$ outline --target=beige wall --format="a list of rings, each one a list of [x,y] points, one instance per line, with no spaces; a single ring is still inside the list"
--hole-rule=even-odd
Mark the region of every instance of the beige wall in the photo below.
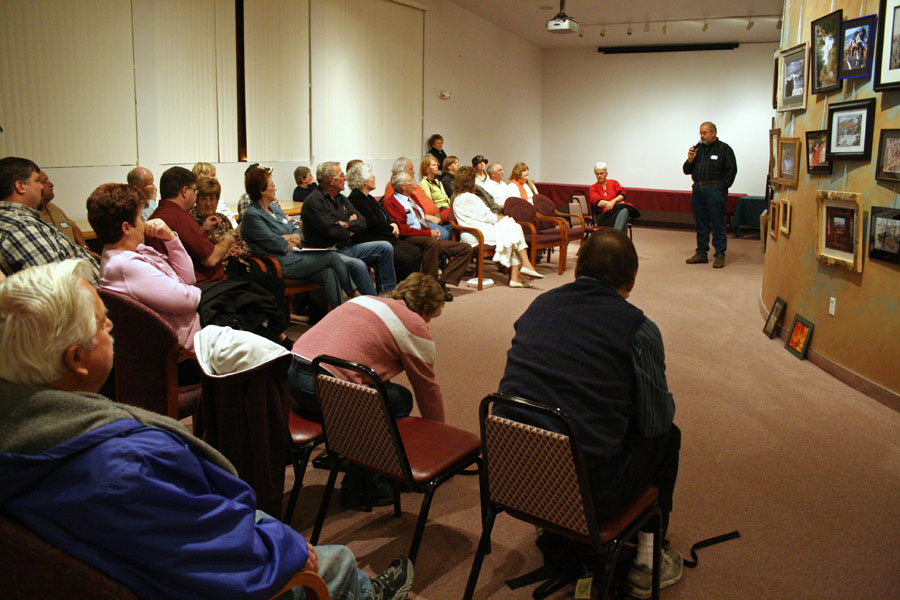
[[[832,175],[806,175],[806,157],[802,158],[799,183],[796,188],[780,187],[775,198],[787,198],[792,204],[792,222],[790,235],[779,234],[778,240],[768,239],[761,298],[770,307],[777,295],[788,301],[784,327],[789,327],[797,312],[816,324],[810,348],[844,368],[895,393],[900,393],[900,265],[868,259],[868,227],[871,206],[900,207],[897,197],[900,185],[874,180],[878,141],[882,129],[900,127],[897,92],[874,92],[872,85],[873,79],[846,80],[841,89],[829,94],[807,95],[807,110],[780,113],[776,121],[784,136],[801,138],[805,149],[805,131],[826,129],[827,104],[875,97],[876,103],[873,149],[871,161],[834,161]],[[817,262],[815,242],[816,228],[816,190],[833,190],[862,193],[864,199],[865,239],[863,243],[863,268],[861,274]],[[878,12],[878,1],[804,0],[787,2],[782,47],[789,47],[810,39],[810,22],[840,8],[845,19]],[[835,317],[828,314],[829,299],[836,298]]]

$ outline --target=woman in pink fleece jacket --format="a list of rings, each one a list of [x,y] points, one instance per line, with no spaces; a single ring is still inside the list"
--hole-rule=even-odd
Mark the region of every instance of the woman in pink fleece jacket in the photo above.
[[[153,309],[176,330],[180,345],[192,351],[194,334],[202,328],[197,310],[201,293],[195,285],[195,275],[192,261],[176,234],[159,218],[145,222],[142,215],[143,201],[136,187],[118,184],[105,184],[98,187],[87,200],[88,218],[95,233],[104,246],[100,267],[100,287],[124,294]],[[164,242],[168,257],[143,243],[145,236],[158,238]]]

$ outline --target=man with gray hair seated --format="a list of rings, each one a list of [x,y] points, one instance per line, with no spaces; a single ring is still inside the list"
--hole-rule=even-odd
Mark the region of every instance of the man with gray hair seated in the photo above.
[[[393,249],[390,243],[383,241],[370,241],[357,244],[352,243],[355,236],[366,230],[366,221],[342,193],[346,177],[338,162],[329,161],[318,164],[316,172],[319,187],[306,197],[302,210],[304,244],[310,247],[319,248],[336,247],[360,293],[364,295],[374,295],[378,293],[372,284],[367,265],[371,264],[377,270],[380,293],[392,291],[396,285],[396,275],[393,262]]]
[[[503,165],[498,162],[493,162],[487,168],[487,180],[483,182],[476,182],[477,189],[483,192],[488,201],[489,207],[493,211],[493,206],[500,208],[504,205],[506,200],[509,196],[508,184],[502,182],[504,171]]]
[[[256,509],[255,493],[218,451],[192,435],[175,419],[109,400],[96,393],[113,367],[112,324],[96,291],[88,282],[92,272],[84,260],[68,260],[24,269],[0,284],[0,505],[5,513],[58,549],[99,570],[144,598],[268,598],[274,596],[300,569],[321,573],[333,598],[404,599],[412,584],[413,567],[407,558],[395,559],[384,574],[373,580],[357,568],[354,554],[344,546],[312,546],[288,525]],[[279,598],[300,598],[303,591],[292,588]]]

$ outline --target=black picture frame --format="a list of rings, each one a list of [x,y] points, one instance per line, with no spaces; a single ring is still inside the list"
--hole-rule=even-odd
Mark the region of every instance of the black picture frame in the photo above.
[[[830,104],[828,110],[828,144],[826,150],[826,160],[871,160],[871,155],[874,126],[875,98],[864,99]]]
[[[875,173],[875,178],[879,180],[890,181],[900,181],[900,129],[883,129],[880,133],[880,138],[879,142]]]
[[[840,41],[842,17],[842,10],[840,9],[811,22],[810,77],[811,91],[814,95],[837,90],[842,87],[842,83],[838,78],[838,69],[840,62]]]
[[[878,20],[873,89],[877,91],[895,90],[900,88],[900,0],[880,0],[879,13],[881,19]]]
[[[838,79],[867,78],[871,76],[872,68],[872,59],[875,52],[877,33],[877,14],[842,21],[840,39],[841,44],[840,61],[838,68]]]
[[[778,326],[782,323],[786,308],[786,301],[780,297],[776,297],[776,298],[769,313],[763,329],[763,332],[771,339],[775,336]]]
[[[868,256],[871,258],[900,264],[900,209],[896,208],[871,206],[869,233],[869,249]]]
[[[831,161],[825,159],[828,140],[827,130],[805,131],[806,142],[807,174],[832,174],[832,165]]]
[[[800,359],[804,359],[810,344],[815,324],[796,313],[792,326],[788,332],[788,337],[785,344],[785,348]]]

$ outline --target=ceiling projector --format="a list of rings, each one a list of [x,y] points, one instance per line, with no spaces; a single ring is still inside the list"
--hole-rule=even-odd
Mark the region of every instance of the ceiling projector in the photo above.
[[[560,12],[551,19],[546,22],[546,28],[548,32],[555,33],[580,33],[580,28],[578,22],[574,19],[570,18],[565,12],[565,0],[560,0]]]

